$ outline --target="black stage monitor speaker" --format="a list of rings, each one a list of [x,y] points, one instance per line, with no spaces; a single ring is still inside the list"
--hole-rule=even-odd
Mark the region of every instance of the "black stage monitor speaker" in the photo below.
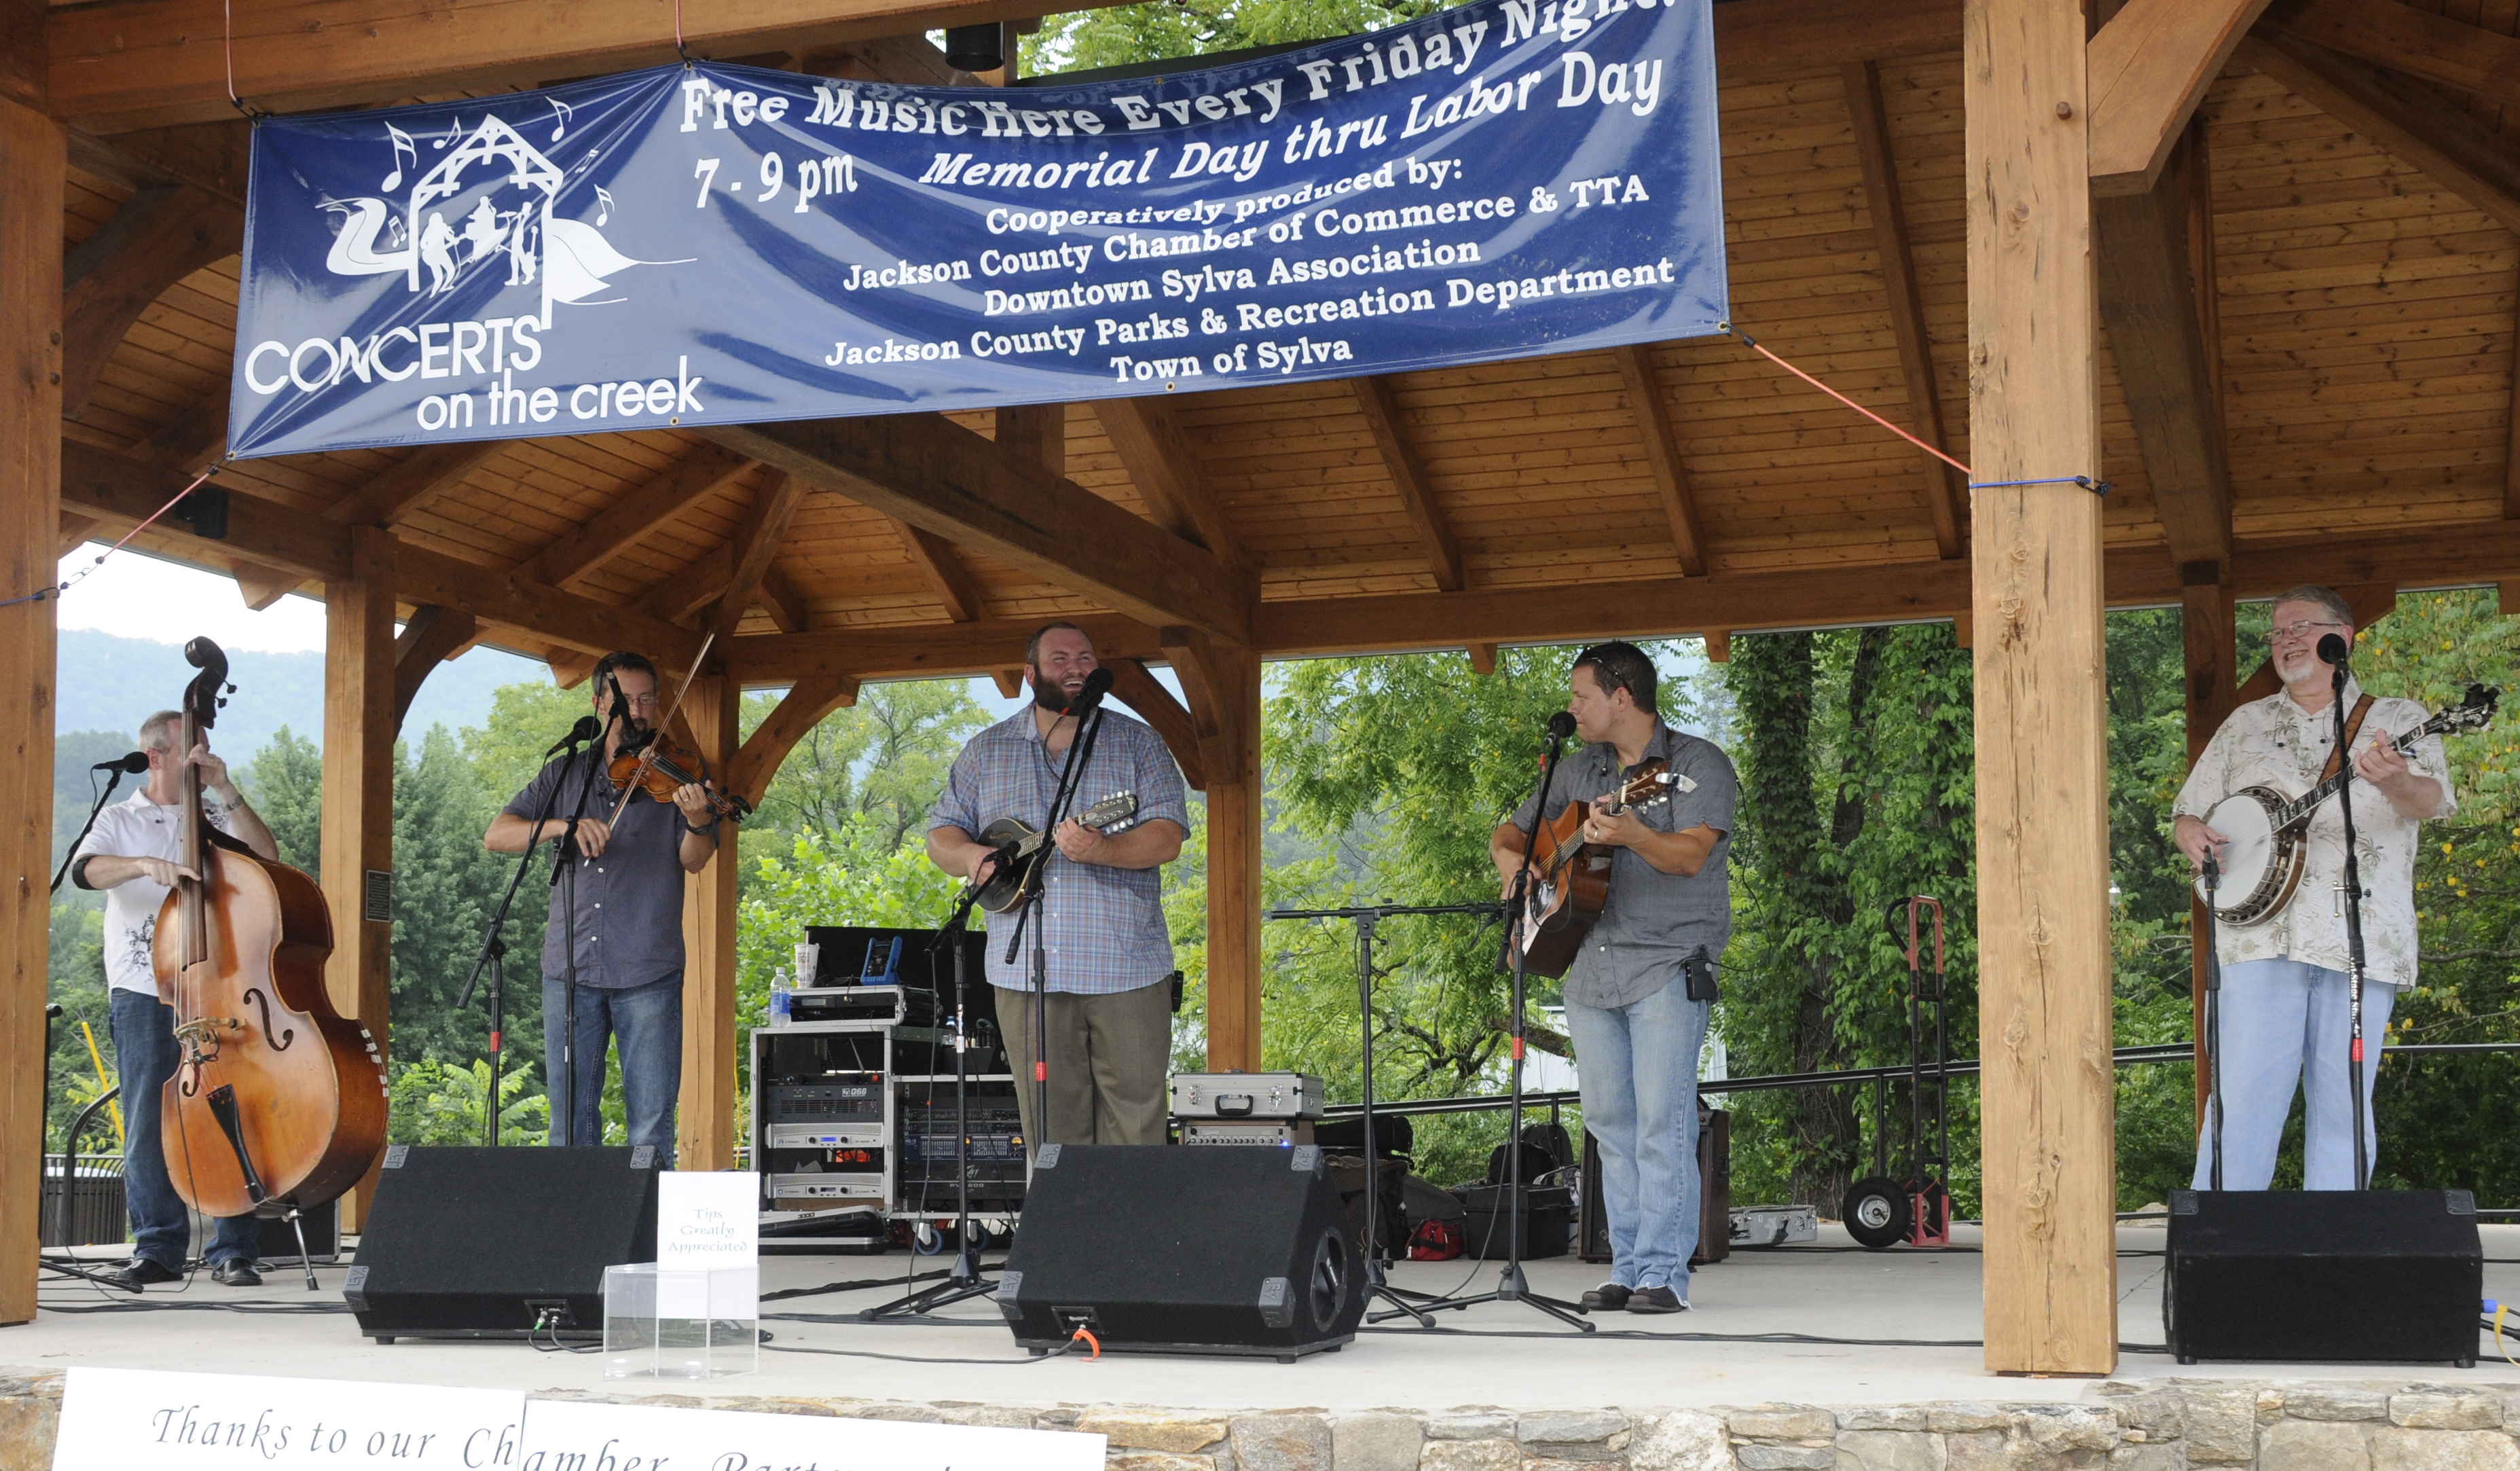
[[[658,1156],[654,1147],[537,1148],[393,1145],[389,1147],[343,1293],[364,1333],[383,1343],[398,1337],[601,1340],[603,1272],[607,1266],[655,1260]]]
[[[1351,1342],[1366,1305],[1358,1244],[1319,1148],[1201,1148],[1050,1144],[1040,1149],[1023,1215],[996,1298],[1018,1343],[1038,1354],[1069,1342],[1078,1326],[1091,1332],[1103,1350],[1274,1357],[1282,1362]]]
[[[2473,1195],[2468,1191],[2371,1190],[2367,1191],[2173,1191],[2170,1200],[2163,1317],[2168,1348],[2184,1364],[2206,1360],[2277,1361],[2451,1362],[2465,1368],[2476,1360],[2483,1254]]]

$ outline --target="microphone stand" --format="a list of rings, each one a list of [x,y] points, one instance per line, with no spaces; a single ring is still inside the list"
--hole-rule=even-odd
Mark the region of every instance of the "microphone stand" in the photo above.
[[[2363,1084],[2365,1061],[2362,1018],[2366,964],[2361,907],[2362,897],[2352,792],[2353,754],[2348,745],[2348,726],[2344,695],[2349,673],[2347,660],[2332,660],[2334,696],[2332,706],[2342,780],[2338,792],[2344,835],[2343,892],[2351,972],[2349,1071],[2354,1121],[2354,1190],[2367,1189],[2369,1143],[2367,1139]]]
[[[2220,1192],[2224,1189],[2224,1136],[2223,1070],[2220,1044],[2220,996],[2222,981],[2218,948],[2218,924],[2216,909],[2220,875],[2220,865],[2209,845],[2201,870],[2207,893],[2205,908],[2205,1035],[2209,1092],[2210,1148],[2209,1180],[2211,1191]]]
[[[57,893],[65,878],[80,845],[89,834],[104,806],[111,800],[125,770],[120,764],[112,764],[108,767],[109,780],[103,792],[96,800],[85,822],[51,880],[51,892]]]
[[[1524,1303],[1585,1333],[1595,1332],[1598,1324],[1577,1315],[1589,1312],[1581,1305],[1531,1293],[1522,1269],[1524,1203],[1522,1169],[1522,1124],[1527,949],[1521,936],[1528,919],[1526,901],[1536,848],[1536,834],[1547,814],[1547,802],[1565,738],[1552,728],[1543,761],[1543,769],[1529,825],[1524,830],[1523,858],[1505,907],[1507,937],[1511,950],[1510,1110],[1507,1153],[1508,1180],[1504,1203],[1508,1214],[1508,1255],[1495,1290],[1464,1297],[1433,1297],[1422,1299],[1424,1308],[1462,1309],[1489,1302]]]
[[[957,1134],[956,1151],[958,1207],[956,1259],[942,1283],[860,1312],[857,1316],[865,1321],[925,1314],[961,1301],[993,1293],[997,1285],[984,1279],[971,1229],[969,1180],[969,1138],[968,1109],[968,920],[981,888],[976,881],[966,885],[957,898],[953,913],[931,946],[931,957],[951,945],[955,982],[954,1045]]]
[[[525,872],[531,868],[542,824],[552,816],[568,762],[576,757],[580,743],[589,738],[574,728],[545,755],[562,755],[562,780],[556,780],[529,830],[529,840],[512,881],[487,925],[482,948],[455,1004],[457,1009],[468,1009],[474,991],[486,967],[490,973],[488,1048],[493,1069],[485,1109],[486,1143],[493,1148],[500,1144],[498,1126],[503,1061],[504,960],[507,951],[502,931]]]
[[[1102,721],[1099,694],[1084,710],[1070,710],[1078,717],[1079,731],[1072,738],[1042,832],[1052,851],[1045,852],[1032,881],[1020,897],[1015,927],[1005,953],[1005,960],[1012,964],[1029,924],[1033,932],[1032,966],[1032,1047],[1036,1102],[1035,1127],[1038,1134],[1048,1135],[1047,1046],[1047,970],[1045,941],[1046,922],[1031,923],[1044,898],[1050,864],[1056,858],[1055,833],[1071,804]],[[1043,1138],[1026,1141],[1036,1155]]]

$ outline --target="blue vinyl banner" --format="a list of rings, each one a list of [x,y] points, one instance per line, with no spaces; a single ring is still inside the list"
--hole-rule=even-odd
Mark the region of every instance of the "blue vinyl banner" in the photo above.
[[[850,82],[704,63],[462,103],[256,123],[230,421],[236,456],[1052,402],[1386,373],[1706,334],[1729,315],[1710,0],[1483,0],[1408,24],[1227,67],[1087,85],[944,90]]]

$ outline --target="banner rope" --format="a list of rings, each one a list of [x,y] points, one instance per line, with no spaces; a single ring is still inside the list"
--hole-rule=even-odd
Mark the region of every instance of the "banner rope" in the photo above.
[[[232,0],[222,0],[223,27],[223,49],[225,61],[226,84],[232,105],[249,120],[257,122],[268,114],[243,102],[236,91],[233,52],[233,34]]]
[[[186,487],[95,558],[92,563],[67,580],[38,590],[30,594],[0,601],[0,608],[57,598],[89,575],[141,532],[162,517],[216,472],[214,467],[202,471]]]

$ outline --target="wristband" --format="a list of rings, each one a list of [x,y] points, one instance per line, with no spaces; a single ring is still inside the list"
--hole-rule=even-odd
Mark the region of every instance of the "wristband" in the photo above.
[[[686,833],[710,837],[714,840],[718,825],[714,818],[711,823],[705,826],[695,826],[686,820],[682,825]]]

